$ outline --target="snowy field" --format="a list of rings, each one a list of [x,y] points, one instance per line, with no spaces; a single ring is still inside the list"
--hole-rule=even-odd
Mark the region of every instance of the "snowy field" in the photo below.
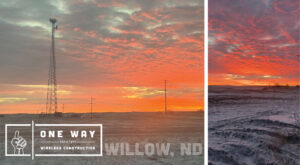
[[[103,113],[95,114],[91,120],[89,114],[83,114],[79,116],[69,114],[64,116],[63,118],[50,118],[40,117],[37,115],[8,115],[0,116],[1,125],[0,134],[0,165],[19,165],[23,164],[30,165],[30,164],[39,165],[65,164],[70,165],[92,165],[96,164],[119,165],[151,165],[155,164],[160,165],[181,165],[185,164],[198,165],[203,165],[203,155],[187,155],[181,156],[180,143],[203,143],[203,112],[170,112],[170,114],[165,115],[161,113],[143,113],[133,112],[129,113]],[[156,154],[149,156],[150,155],[136,156],[126,156],[118,154],[117,156],[107,155],[105,149],[103,149],[103,157],[37,157],[33,160],[29,157],[4,157],[4,141],[5,137],[4,132],[5,124],[14,123],[31,123],[32,119],[37,123],[89,123],[99,123],[103,124],[103,143],[129,143],[131,149],[136,142],[142,145],[148,143],[171,143],[170,152],[174,152],[174,156],[170,155],[162,156]]]
[[[300,165],[300,127],[299,123],[300,109],[299,88],[293,87],[241,87],[219,86],[209,86],[209,142],[209,165],[223,165],[227,164],[234,165],[255,165],[259,164],[288,165]]]

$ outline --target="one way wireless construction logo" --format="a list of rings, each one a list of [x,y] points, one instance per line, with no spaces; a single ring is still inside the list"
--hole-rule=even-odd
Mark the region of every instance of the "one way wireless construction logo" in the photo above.
[[[24,148],[26,147],[27,143],[25,139],[21,136],[19,136],[19,132],[17,129],[15,132],[15,136],[13,137],[11,141],[11,145],[13,146],[14,150],[14,154],[19,154],[17,155],[24,154]]]
[[[30,124],[5,124],[5,156],[27,156],[32,158],[44,156],[102,156],[102,124],[38,124],[33,122]]]

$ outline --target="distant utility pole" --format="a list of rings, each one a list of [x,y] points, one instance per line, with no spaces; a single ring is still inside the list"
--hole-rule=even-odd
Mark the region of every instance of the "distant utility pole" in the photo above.
[[[93,98],[91,96],[91,103],[90,101],[91,108],[90,106],[91,110],[90,109],[91,119],[92,117],[92,110],[93,102]]]
[[[165,79],[165,115],[167,112],[167,96],[166,83],[167,81]]]
[[[64,113],[64,103],[63,106],[63,112],[61,113]]]

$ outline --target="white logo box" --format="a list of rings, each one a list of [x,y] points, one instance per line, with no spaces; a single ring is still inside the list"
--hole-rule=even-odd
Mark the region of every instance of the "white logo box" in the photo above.
[[[81,156],[98,157],[103,156],[102,148],[103,146],[103,129],[102,124],[40,124],[34,123],[34,121],[33,120],[31,124],[5,124],[5,156],[22,156],[26,157],[27,155],[28,157],[31,156],[33,160],[35,158],[33,157],[50,156]],[[100,144],[100,153],[94,154],[35,154],[34,151],[34,128],[37,127],[58,127],[56,126],[63,127],[99,127],[100,135],[100,140],[99,138]],[[32,144],[31,148],[32,152],[31,154],[19,154],[21,155],[13,154],[8,154],[7,152],[8,142],[7,133],[8,127],[31,127],[32,129]]]

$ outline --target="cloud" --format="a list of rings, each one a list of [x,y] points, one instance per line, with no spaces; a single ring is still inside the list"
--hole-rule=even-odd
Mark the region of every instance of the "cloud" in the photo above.
[[[108,94],[107,103],[97,105],[103,109],[114,110],[144,110],[146,105],[151,109],[160,109],[150,104],[161,102],[161,98],[159,94],[144,98],[145,106],[140,105],[135,107],[137,102],[123,96],[131,96],[125,93],[123,87],[130,89],[134,87],[141,89],[160,89],[165,79],[176,88],[177,93],[184,92],[187,88],[202,89],[203,81],[203,1],[195,0],[182,1],[178,0],[165,1],[133,0],[126,1],[120,0],[83,0],[41,1],[27,0],[0,1],[0,76],[0,87],[10,84],[9,89],[2,90],[0,94],[4,97],[24,97],[29,98],[23,104],[28,110],[32,103],[40,106],[44,104],[45,88],[39,88],[47,84],[48,76],[51,25],[48,17],[55,17],[58,21],[58,28],[56,36],[57,81],[59,85],[59,101],[74,104],[81,102],[92,95],[103,98]],[[202,107],[198,95],[193,93],[189,97],[194,107]],[[0,111],[6,111],[14,107],[1,106]],[[109,90],[113,90],[118,96],[112,96]],[[187,98],[184,105],[189,107]],[[120,104],[127,100],[129,104]],[[81,111],[74,107],[77,111]]]
[[[209,2],[209,64],[210,84],[223,84],[248,85],[234,77],[221,78],[221,75],[229,74],[242,76],[244,80],[251,80],[251,85],[256,84],[283,83],[299,84],[299,77],[300,73],[299,68],[300,63],[299,58],[300,43],[299,38],[299,27],[300,23],[298,17],[300,9],[299,3],[293,0],[281,1],[274,0],[262,1],[258,0],[252,1],[238,0],[230,1],[227,0],[223,1],[213,1]],[[271,78],[264,78],[265,74],[271,76]]]
[[[4,97],[0,98],[0,103],[13,103],[25,101],[28,99],[26,98],[22,98],[14,97],[2,98]]]

